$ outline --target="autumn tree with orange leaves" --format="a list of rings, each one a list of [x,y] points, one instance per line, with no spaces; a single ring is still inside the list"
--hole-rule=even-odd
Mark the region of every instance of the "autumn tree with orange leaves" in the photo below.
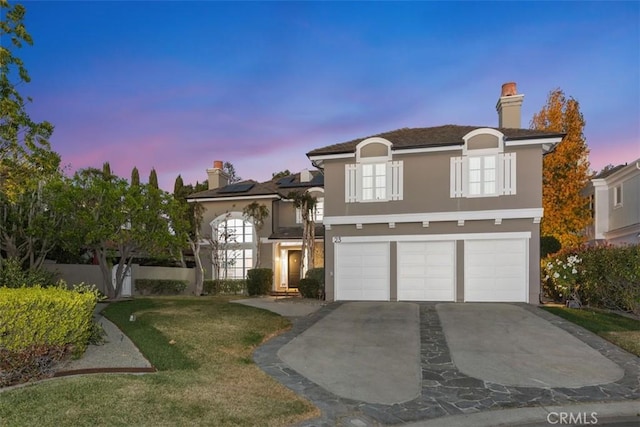
[[[567,99],[563,91],[558,88],[549,93],[546,105],[533,117],[530,127],[533,129],[565,133],[566,135],[553,151],[545,156],[543,162],[543,197],[544,217],[541,223],[541,235],[546,236],[553,236],[559,240],[563,247],[578,245],[584,241],[583,230],[592,222],[588,207],[588,200],[582,193],[589,179],[588,149],[583,132],[585,121],[580,111],[578,101],[571,97]]]

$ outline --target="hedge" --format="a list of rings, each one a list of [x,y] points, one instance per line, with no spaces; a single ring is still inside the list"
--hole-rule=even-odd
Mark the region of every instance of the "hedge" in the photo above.
[[[155,294],[153,295],[174,295],[182,293],[187,287],[189,282],[185,280],[157,279],[135,279],[135,289],[143,295]]]
[[[212,280],[204,280],[203,286],[206,293],[211,295],[224,294],[244,294],[247,288],[247,281],[244,279],[216,279]]]
[[[640,245],[617,247],[606,245],[583,247],[563,250],[549,257],[542,262],[542,278],[543,288],[548,296],[563,302],[569,299],[577,300],[578,304],[588,305],[601,308],[628,311],[640,314]]]
[[[40,345],[55,346],[72,346],[72,351],[75,356],[81,355],[86,349],[92,329],[93,312],[97,302],[97,292],[86,289],[80,292],[59,287],[43,288],[39,286],[27,288],[0,288],[0,348],[10,351],[20,351]]]
[[[273,270],[269,268],[248,269],[247,276],[247,291],[249,296],[260,295],[266,295],[272,289],[273,283]]]

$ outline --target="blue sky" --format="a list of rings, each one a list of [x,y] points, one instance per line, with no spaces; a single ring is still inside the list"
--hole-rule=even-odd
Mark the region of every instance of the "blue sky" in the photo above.
[[[189,183],[206,179],[206,169],[216,160],[232,161],[240,177],[267,180],[273,172],[311,167],[305,155],[311,149],[395,129],[450,124],[498,126],[495,106],[503,82],[515,81],[525,97],[522,113],[523,128],[543,105],[550,90],[559,87],[579,101],[587,123],[585,131],[593,170],[640,158],[640,2],[158,2],[26,1],[26,24],[35,44],[19,52],[33,80],[20,91],[34,99],[28,110],[35,120],[49,120],[56,128],[51,144],[73,170],[109,161],[115,173],[127,178],[135,165],[144,179],[155,166],[162,187],[170,190],[178,173]]]

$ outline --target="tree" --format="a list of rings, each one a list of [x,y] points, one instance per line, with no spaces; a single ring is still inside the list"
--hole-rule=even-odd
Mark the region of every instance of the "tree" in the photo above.
[[[171,218],[176,216],[177,205],[175,200],[170,195],[147,184],[132,186],[124,179],[93,168],[79,170],[74,176],[71,189],[66,196],[66,202],[75,208],[70,214],[74,226],[67,229],[64,241],[66,245],[65,249],[74,250],[81,248],[92,250],[98,260],[105,286],[104,293],[111,298],[117,298],[121,292],[123,282],[127,274],[134,256],[166,256],[180,246],[180,236],[175,230]],[[112,263],[117,259],[117,267],[115,273],[115,287],[111,286],[112,280]]]
[[[277,172],[272,173],[272,179],[276,179],[286,177],[291,175],[291,172],[287,169],[285,169],[285,170]]]
[[[269,215],[269,209],[264,205],[254,201],[248,205],[243,209],[243,215],[247,221],[252,221],[257,234],[263,228],[264,222]],[[259,267],[260,263],[260,242],[258,238],[256,249],[256,267]]]
[[[157,189],[159,188],[158,183],[157,173],[155,169],[156,168],[152,168],[150,172],[149,179],[149,185],[153,188]]]
[[[317,202],[316,198],[307,192],[294,192],[289,193],[287,198],[293,201],[295,207],[301,210],[302,221],[303,225],[302,250],[302,261],[300,264],[300,278],[304,277],[306,270],[313,267],[315,263],[315,230],[314,213]]]
[[[238,182],[242,180],[242,178],[236,174],[235,168],[233,164],[229,162],[224,162],[223,165],[223,171],[228,177],[228,181],[230,184],[233,183]]]
[[[27,113],[26,106],[32,99],[23,97],[16,88],[30,83],[30,77],[22,61],[14,52],[25,44],[32,45],[33,41],[23,23],[26,11],[23,5],[10,6],[6,0],[0,0],[0,40],[10,42],[0,44],[0,269],[2,269],[3,257],[16,258],[21,266],[37,269],[51,249],[64,216],[57,210],[54,187],[61,183],[60,156],[52,150],[48,141],[53,131],[53,126],[48,122],[34,122]]]
[[[131,186],[136,186],[140,185],[140,178],[138,169],[134,166],[131,173],[131,180],[130,182]]]
[[[543,162],[543,199],[544,217],[541,223],[541,235],[554,236],[559,240],[563,247],[577,245],[584,241],[583,231],[590,223],[591,219],[588,207],[588,199],[581,194],[589,179],[588,149],[583,132],[585,121],[580,111],[578,101],[571,97],[568,100],[562,90],[558,88],[549,93],[546,105],[531,120],[531,129],[565,133],[566,135],[553,151],[545,156]]]
[[[184,185],[182,178],[179,174],[175,181],[173,197],[177,202],[179,207],[175,212],[172,218],[172,223],[180,224],[179,231],[188,245],[191,249],[194,256],[196,267],[196,272],[195,295],[199,296],[203,294],[204,269],[200,256],[202,241],[200,230],[204,208],[199,202],[187,203],[187,197],[193,193],[206,190],[209,186],[205,183],[200,183]],[[181,260],[182,266],[186,265],[183,255]]]

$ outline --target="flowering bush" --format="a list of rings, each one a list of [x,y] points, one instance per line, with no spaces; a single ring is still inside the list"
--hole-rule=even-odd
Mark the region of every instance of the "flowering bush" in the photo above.
[[[544,275],[543,280],[548,296],[556,300],[565,301],[570,298],[574,299],[579,301],[579,295],[580,279],[583,268],[581,259],[576,251],[563,251],[549,257],[542,263],[543,273]]]
[[[596,307],[640,313],[640,245],[634,245],[618,247],[607,245],[598,245],[563,250],[542,260],[541,264],[542,280],[542,286],[546,296],[557,301],[575,300],[579,303]]]

